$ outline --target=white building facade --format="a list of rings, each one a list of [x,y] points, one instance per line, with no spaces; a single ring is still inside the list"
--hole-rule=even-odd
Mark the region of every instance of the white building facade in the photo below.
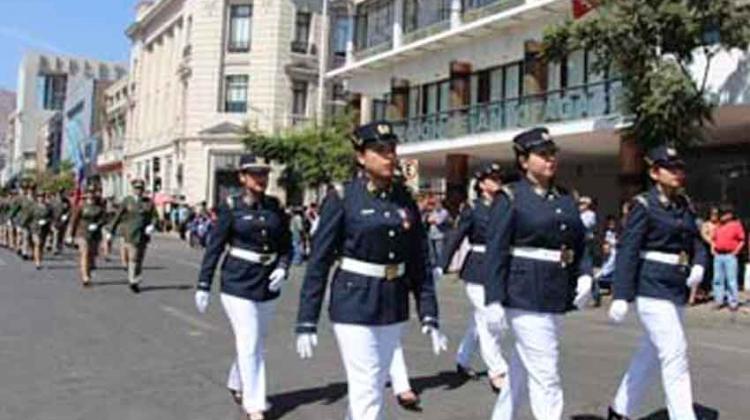
[[[319,13],[320,2],[287,0],[271,1],[162,0],[141,2],[135,21],[127,32],[132,41],[130,95],[132,107],[128,116],[125,147],[124,172],[126,180],[135,177],[145,179],[148,189],[174,197],[183,197],[190,204],[206,201],[211,206],[238,187],[234,168],[240,155],[245,149],[242,139],[244,126],[267,132],[277,132],[313,118],[316,93]],[[283,191],[277,186],[278,171],[274,170],[270,182],[270,192],[284,197]]]
[[[498,160],[513,168],[512,138],[524,129],[545,124],[558,140],[562,150],[561,174],[562,182],[598,199],[603,211],[616,214],[621,194],[617,181],[622,175],[620,129],[626,126],[628,118],[621,113],[622,86],[616,71],[594,72],[592,68],[593,55],[583,50],[572,53],[563,63],[548,63],[540,58],[540,43],[545,27],[572,17],[572,1],[565,0],[365,0],[352,2],[348,18],[352,23],[345,64],[327,72],[327,79],[346,80],[348,90],[355,95],[363,120],[386,119],[396,124],[403,143],[398,149],[401,157],[418,161],[420,183],[423,188],[445,191],[449,197],[465,197],[469,175],[480,162]],[[750,126],[750,89],[746,52],[721,52],[710,70],[709,85],[722,102],[716,116],[716,127],[710,131],[711,147],[721,148],[747,147],[750,137],[745,133]],[[750,159],[735,162],[743,178],[750,180]],[[702,76],[703,66],[699,56],[694,71]]]

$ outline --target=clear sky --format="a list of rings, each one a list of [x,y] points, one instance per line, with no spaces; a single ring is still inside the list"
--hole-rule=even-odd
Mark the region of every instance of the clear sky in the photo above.
[[[15,90],[18,67],[23,52],[31,49],[127,63],[129,51],[129,43],[124,31],[133,20],[135,0],[0,0],[0,88]]]

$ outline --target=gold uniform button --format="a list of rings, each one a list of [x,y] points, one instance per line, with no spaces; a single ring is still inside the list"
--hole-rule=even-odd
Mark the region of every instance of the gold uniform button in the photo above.
[[[555,212],[557,213],[555,214],[562,214],[562,210],[561,208],[557,208]]]
[[[389,211],[385,211],[387,212],[384,212],[384,216],[387,218],[389,218],[391,213]]]
[[[389,236],[391,237],[395,237],[396,234],[395,231],[391,230],[389,232]]]

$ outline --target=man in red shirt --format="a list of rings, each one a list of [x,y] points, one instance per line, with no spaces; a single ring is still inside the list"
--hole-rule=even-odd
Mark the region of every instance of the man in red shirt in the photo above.
[[[743,247],[745,239],[745,233],[741,222],[735,219],[733,207],[727,203],[721,206],[721,217],[719,226],[715,229],[712,239],[712,252],[714,256],[714,267],[713,292],[717,310],[723,308],[725,293],[731,310],[736,311],[738,307],[738,269],[737,258]]]

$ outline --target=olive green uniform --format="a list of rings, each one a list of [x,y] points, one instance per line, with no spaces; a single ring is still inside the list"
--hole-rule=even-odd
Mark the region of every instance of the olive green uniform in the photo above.
[[[149,198],[145,197],[129,196],[124,199],[112,222],[110,232],[116,232],[119,225],[120,230],[128,256],[128,280],[131,285],[136,285],[141,282],[142,264],[144,258],[149,236],[146,232],[146,228],[152,224],[156,211],[154,204]]]

